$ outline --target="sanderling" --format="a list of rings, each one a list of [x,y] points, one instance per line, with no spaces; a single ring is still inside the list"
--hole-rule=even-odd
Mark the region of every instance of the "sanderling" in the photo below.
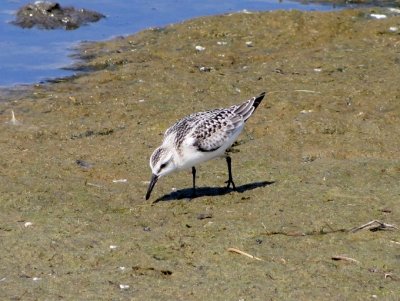
[[[259,95],[248,100],[241,104],[225,108],[216,109],[204,112],[200,112],[189,115],[178,121],[165,132],[163,141],[161,146],[156,149],[151,156],[150,161],[150,166],[152,170],[152,177],[146,195],[146,200],[148,200],[155,185],[159,178],[177,170],[192,168],[193,184],[193,194],[195,194],[195,182],[196,172],[195,165],[219,157],[225,156],[228,169],[227,189],[231,184],[234,191],[236,188],[232,177],[231,162],[231,158],[225,151],[232,145],[244,128],[244,124],[261,102],[265,95],[265,91]]]

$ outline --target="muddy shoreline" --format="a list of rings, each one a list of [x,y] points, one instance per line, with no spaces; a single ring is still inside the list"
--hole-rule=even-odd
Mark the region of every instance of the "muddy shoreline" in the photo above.
[[[0,103],[1,148],[0,207],[0,297],[13,300],[73,299],[98,300],[205,300],[339,300],[396,300],[400,293],[400,250],[399,231],[391,229],[363,230],[353,233],[348,230],[374,220],[400,226],[400,162],[399,158],[400,90],[400,17],[393,13],[385,19],[372,18],[371,13],[381,13],[381,9],[323,12],[280,11],[199,18],[164,28],[146,30],[134,35],[105,42],[83,45],[82,54],[87,60],[82,67],[98,71],[46,85],[36,85],[21,99]],[[237,103],[265,90],[269,94],[247,125],[232,156],[235,183],[242,190],[238,193],[223,190],[226,173],[225,161],[217,160],[198,167],[199,198],[186,200],[191,184],[190,171],[173,174],[159,181],[150,201],[143,200],[150,174],[148,159],[153,149],[160,143],[164,130],[176,120],[193,112]],[[236,248],[263,260],[257,260],[231,252],[227,248]],[[167,201],[151,202],[166,196]],[[12,110],[17,120],[10,121]]]

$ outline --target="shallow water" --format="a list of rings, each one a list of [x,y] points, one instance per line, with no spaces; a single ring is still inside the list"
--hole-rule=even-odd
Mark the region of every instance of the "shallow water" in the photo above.
[[[132,1],[118,0],[84,1],[70,0],[60,1],[63,6],[73,5],[78,8],[90,9],[105,14],[107,18],[72,31],[58,30],[49,31],[34,29],[22,29],[8,23],[13,19],[13,13],[27,1],[16,0],[2,1],[0,8],[0,87],[39,82],[47,79],[72,75],[73,71],[64,69],[72,64],[73,60],[69,57],[73,52],[73,48],[81,41],[95,41],[108,39],[114,36],[131,34],[149,27],[156,27],[178,22],[195,17],[247,10],[259,10],[263,11],[280,9],[317,10],[333,10],[333,5],[324,5],[312,4],[306,5],[295,2],[270,0],[258,1],[196,1],[148,1],[138,0]]]

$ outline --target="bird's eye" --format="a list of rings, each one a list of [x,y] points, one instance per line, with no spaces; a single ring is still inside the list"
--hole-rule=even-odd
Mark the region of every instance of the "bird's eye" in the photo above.
[[[163,163],[162,165],[161,163],[160,170],[166,167],[167,165],[167,163]]]

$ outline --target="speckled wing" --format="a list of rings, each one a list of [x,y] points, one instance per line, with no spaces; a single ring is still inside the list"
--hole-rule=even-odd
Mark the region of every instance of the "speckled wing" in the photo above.
[[[208,112],[200,119],[191,135],[194,139],[194,145],[199,151],[206,152],[210,152],[215,151],[228,142],[230,138],[244,123],[242,116],[235,114],[231,109],[216,110]]]
[[[234,105],[225,109],[216,109],[209,111],[192,114],[178,121],[165,132],[164,136],[164,140],[173,137],[174,141],[174,146],[179,150],[184,141],[194,141],[192,145],[196,147],[199,151],[206,152],[211,152],[216,150],[230,142],[231,137],[236,133],[242,129],[244,124],[258,106],[265,95],[264,91],[258,96],[250,99],[239,105]],[[190,136],[190,140],[186,139]]]

